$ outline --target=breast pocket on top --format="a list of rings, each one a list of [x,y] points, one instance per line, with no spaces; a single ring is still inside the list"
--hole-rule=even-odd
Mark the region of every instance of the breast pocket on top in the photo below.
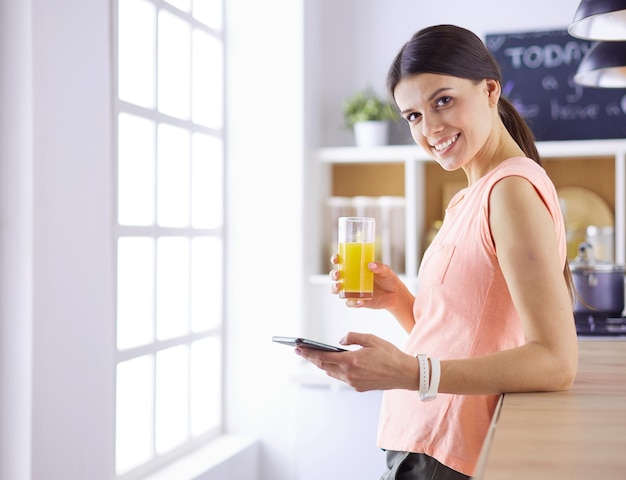
[[[449,244],[439,244],[430,246],[420,266],[418,277],[418,282],[421,287],[430,287],[442,284],[454,253],[455,249],[455,245]]]

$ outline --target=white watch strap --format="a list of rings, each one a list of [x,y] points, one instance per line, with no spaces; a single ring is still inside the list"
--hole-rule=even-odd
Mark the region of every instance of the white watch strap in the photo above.
[[[432,357],[430,359],[431,369],[431,373],[430,384],[427,392],[423,396],[420,391],[420,400],[425,401],[429,401],[434,400],[437,396],[440,379],[441,368],[439,359]]]
[[[420,382],[419,391],[420,399],[422,399],[422,396],[427,395],[429,390],[430,370],[427,356],[423,354],[417,354],[416,357],[418,360],[420,371]]]

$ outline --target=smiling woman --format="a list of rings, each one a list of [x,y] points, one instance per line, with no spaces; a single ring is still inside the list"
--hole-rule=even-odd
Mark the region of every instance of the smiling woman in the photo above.
[[[388,90],[409,126],[414,140],[445,170],[463,170],[469,185],[451,198],[441,227],[424,254],[419,270],[417,291],[414,296],[390,267],[380,262],[370,262],[375,284],[372,300],[347,299],[347,307],[389,310],[408,335],[403,351],[375,335],[350,332],[339,343],[364,347],[347,352],[331,353],[299,348],[295,352],[358,391],[384,390],[376,445],[387,451],[387,468],[380,480],[403,479],[461,480],[473,475],[500,393],[569,389],[577,368],[577,345],[570,294],[571,277],[567,263],[565,229],[556,190],[541,164],[532,133],[513,105],[501,96],[501,77],[498,65],[481,40],[470,31],[453,25],[438,25],[420,30],[402,47],[388,71]],[[334,293],[341,293],[341,271],[331,271]]]

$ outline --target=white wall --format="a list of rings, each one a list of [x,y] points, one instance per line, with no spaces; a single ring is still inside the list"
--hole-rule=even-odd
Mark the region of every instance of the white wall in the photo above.
[[[113,451],[113,339],[112,190],[111,104],[109,66],[109,0],[24,0],[0,2],[0,302],[0,480],[110,480]],[[227,424],[232,431],[257,434],[261,440],[261,480],[296,480],[299,467],[317,462],[316,449],[304,449],[297,423],[307,416],[307,396],[290,380],[300,363],[288,348],[271,343],[272,334],[299,334],[307,307],[306,264],[301,262],[306,241],[315,234],[303,227],[302,211],[315,212],[313,199],[324,186],[318,183],[319,169],[305,162],[305,147],[351,143],[350,133],[341,128],[341,99],[368,82],[382,90],[387,67],[398,48],[415,30],[432,23],[458,23],[483,34],[487,32],[565,27],[575,11],[576,0],[528,0],[522,5],[512,2],[505,13],[502,2],[486,1],[349,0],[237,0],[228,10],[228,109],[228,289]],[[363,422],[377,422],[372,401],[353,394],[334,397],[354,399],[354,405],[341,404]],[[324,425],[322,415],[316,417],[319,437],[306,437],[309,442],[323,441],[336,425]],[[355,438],[351,447],[357,452],[371,447],[370,438]],[[329,477],[344,455],[324,459]],[[251,242],[251,231],[261,236]]]
[[[34,244],[33,253],[33,380],[32,479],[39,480],[62,478],[68,480],[110,478],[112,474],[114,401],[114,342],[113,209],[112,107],[110,61],[110,9],[108,0],[32,0],[33,54],[33,157],[34,213],[32,219]]]
[[[302,139],[303,65],[302,61],[303,4],[301,0],[242,0],[230,3],[227,13],[227,48],[229,60],[227,78],[227,130],[228,134],[227,167],[228,236],[227,243],[227,312],[228,372],[227,418],[229,430],[236,432],[257,432],[262,439],[261,468],[263,479],[286,480],[295,478],[294,447],[295,437],[296,389],[289,379],[299,360],[288,348],[271,342],[271,337],[298,331],[302,316],[302,248],[303,158]]]
[[[20,2],[1,2],[2,61],[0,152],[2,204],[2,258],[0,338],[1,365],[0,386],[0,476],[1,480],[104,479],[112,478],[113,439],[113,367],[112,222],[112,168],[109,30],[109,2],[105,0],[36,0]]]
[[[31,410],[32,302],[32,249],[33,235],[31,222],[32,212],[32,125],[30,89],[31,81],[30,1],[10,2],[2,1],[0,5],[0,107],[0,479],[28,479],[30,475]]]

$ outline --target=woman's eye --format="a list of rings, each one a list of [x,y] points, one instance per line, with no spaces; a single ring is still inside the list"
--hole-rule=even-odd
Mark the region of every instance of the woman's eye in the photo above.
[[[417,113],[415,112],[414,112],[407,114],[405,117],[407,121],[407,122],[411,123],[417,120],[418,119],[420,115]]]
[[[445,96],[438,99],[437,98],[436,105],[437,107],[441,107],[446,105],[453,99],[449,96]]]

